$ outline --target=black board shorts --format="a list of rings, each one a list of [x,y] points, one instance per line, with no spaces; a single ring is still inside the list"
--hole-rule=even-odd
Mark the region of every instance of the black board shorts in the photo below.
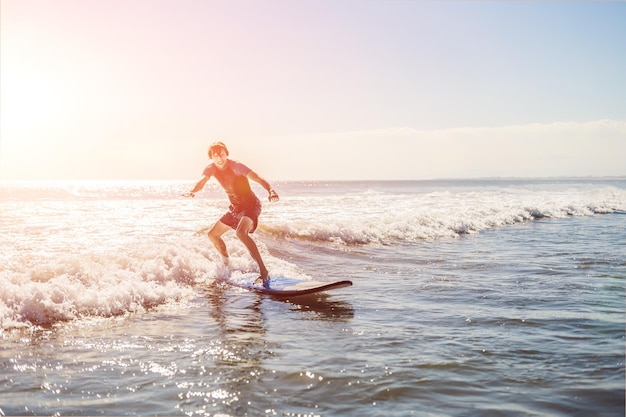
[[[255,198],[245,205],[236,207],[231,204],[228,212],[223,215],[220,219],[220,221],[233,229],[236,229],[242,217],[249,217],[253,222],[253,228],[250,233],[255,231],[258,225],[258,221],[261,211],[261,201],[257,198]]]

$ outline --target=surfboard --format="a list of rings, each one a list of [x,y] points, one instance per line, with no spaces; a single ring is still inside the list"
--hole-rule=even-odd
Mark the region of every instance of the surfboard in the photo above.
[[[254,281],[258,276],[258,274],[245,274],[236,280],[227,280],[230,284],[260,293],[277,297],[291,297],[300,296],[318,293],[340,288],[351,286],[352,282],[348,280],[324,281],[312,281],[286,277],[270,277],[269,288],[259,285],[255,285]]]

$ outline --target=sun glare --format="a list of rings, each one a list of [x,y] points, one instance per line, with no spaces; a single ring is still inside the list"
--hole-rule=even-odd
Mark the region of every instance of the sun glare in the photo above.
[[[29,62],[14,51],[4,49],[2,53],[1,96],[1,145],[3,168],[9,169],[13,166],[19,166],[29,159],[33,152],[48,140],[52,127],[58,119],[59,113],[64,108],[68,93],[61,88],[58,81],[59,74],[51,73],[44,67],[34,62]]]
[[[17,37],[10,42],[3,42],[1,59],[0,124],[0,173],[3,178],[25,175],[26,166],[30,166],[28,175],[35,175],[35,171],[46,172],[52,162],[63,163],[64,155],[59,150],[59,144],[80,140],[86,137],[89,130],[86,125],[93,122],[93,117],[106,93],[102,87],[92,80],[98,76],[98,70],[91,65],[71,59],[58,50],[52,50],[32,44]]]

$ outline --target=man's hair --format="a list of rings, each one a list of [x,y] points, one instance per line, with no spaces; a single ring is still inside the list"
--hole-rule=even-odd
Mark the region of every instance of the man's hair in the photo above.
[[[215,142],[209,147],[208,154],[210,158],[211,158],[214,152],[219,152],[222,148],[225,152],[227,157],[229,154],[228,150],[225,143],[217,141],[219,142]]]

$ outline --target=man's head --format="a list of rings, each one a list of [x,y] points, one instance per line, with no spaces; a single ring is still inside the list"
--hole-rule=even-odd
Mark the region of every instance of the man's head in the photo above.
[[[225,143],[217,141],[219,142],[215,142],[209,147],[208,154],[209,158],[213,158],[214,153],[215,154],[219,154],[223,151],[227,157],[229,154],[228,150]]]

